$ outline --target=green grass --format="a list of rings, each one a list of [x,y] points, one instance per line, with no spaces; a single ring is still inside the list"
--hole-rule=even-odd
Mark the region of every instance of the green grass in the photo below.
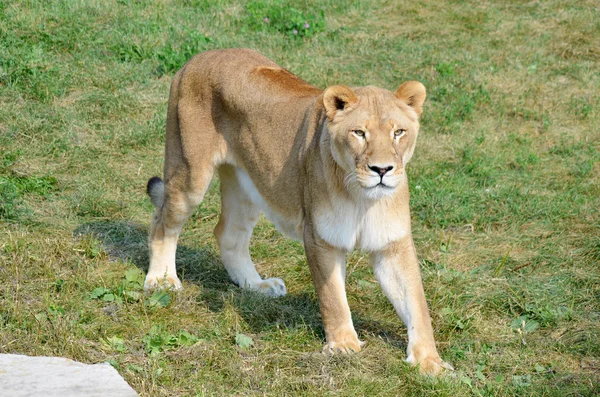
[[[287,395],[594,396],[600,391],[600,201],[600,11],[595,0],[519,2],[302,1],[260,0],[249,3],[223,0],[0,1],[0,352],[64,356],[85,362],[109,361],[141,395]],[[378,287],[365,255],[357,251],[348,257],[348,295],[359,336],[369,343],[359,355],[326,357],[320,353],[324,335],[302,245],[283,238],[265,219],[259,222],[250,248],[261,274],[285,278],[290,293],[281,299],[268,299],[232,286],[221,264],[212,231],[219,213],[218,180],[183,231],[178,251],[178,264],[185,288],[182,293],[144,294],[140,284],[148,262],[146,239],[152,207],[144,192],[145,181],[162,170],[166,105],[171,76],[189,57],[202,50],[228,47],[254,47],[314,85],[377,85],[393,90],[404,80],[419,79],[429,88],[417,150],[409,170],[414,233],[439,351],[457,370],[439,379],[424,378],[403,363],[407,333]]]

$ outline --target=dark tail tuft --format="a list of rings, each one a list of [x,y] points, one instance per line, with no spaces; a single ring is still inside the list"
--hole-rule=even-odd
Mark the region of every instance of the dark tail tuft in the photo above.
[[[159,208],[162,207],[164,199],[164,181],[159,177],[155,176],[150,178],[147,184],[147,190],[146,188],[147,193],[150,197],[151,201],[155,207]]]

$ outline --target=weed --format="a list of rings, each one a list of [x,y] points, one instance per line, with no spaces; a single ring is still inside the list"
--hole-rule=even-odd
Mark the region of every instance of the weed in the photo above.
[[[106,302],[113,302],[119,304],[126,302],[137,302],[143,300],[145,305],[149,308],[163,308],[169,305],[171,298],[168,292],[159,290],[156,291],[144,299],[142,299],[144,296],[142,292],[143,286],[144,276],[139,269],[135,268],[125,271],[125,277],[117,287],[113,289],[102,287],[98,287],[92,290],[89,294],[89,298]]]
[[[107,338],[102,341],[105,346],[111,350],[121,353],[124,353],[128,351],[128,348],[126,347],[124,339],[120,337],[116,336],[112,336]]]
[[[145,344],[146,350],[150,356],[155,356],[164,351],[169,349],[173,349],[184,346],[190,346],[197,342],[198,338],[184,330],[180,330],[177,334],[170,334],[160,326],[154,325],[144,337],[143,341]]]
[[[243,349],[247,349],[248,348],[254,344],[254,342],[252,338],[244,334],[240,333],[237,333],[235,337],[235,341],[238,346]]]
[[[531,333],[535,331],[539,327],[539,323],[531,319],[526,315],[524,315],[517,318],[511,322],[511,327],[518,332],[519,335],[523,344],[526,345],[526,335]]]
[[[149,307],[153,308],[156,307],[167,307],[170,302],[170,295],[165,291],[155,291],[150,298],[147,303]]]

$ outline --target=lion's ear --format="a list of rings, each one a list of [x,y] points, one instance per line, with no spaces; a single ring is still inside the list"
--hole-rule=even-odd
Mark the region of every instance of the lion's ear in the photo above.
[[[344,110],[349,105],[355,103],[358,99],[356,95],[351,88],[343,85],[336,85],[327,88],[323,95],[323,101],[327,116],[331,120],[333,119],[337,111]]]
[[[426,96],[426,90],[425,86],[421,83],[417,81],[409,81],[404,83],[396,90],[395,95],[396,97],[404,102],[415,110],[418,116],[420,116],[422,112],[422,106],[425,100]]]

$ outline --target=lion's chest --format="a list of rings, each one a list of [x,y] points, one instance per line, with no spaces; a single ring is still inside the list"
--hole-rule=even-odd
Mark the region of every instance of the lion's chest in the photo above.
[[[320,237],[331,245],[349,251],[355,248],[359,248],[368,251],[377,251],[383,249],[390,243],[401,239],[410,232],[410,220],[408,216],[399,215],[384,201],[364,209],[347,200],[338,200],[317,212],[314,221],[317,232]]]
[[[382,201],[367,208],[358,206],[351,201],[339,198],[314,210],[315,216],[313,220],[318,235],[324,240],[333,246],[349,251],[358,248],[368,251],[377,251],[386,247],[389,243],[399,240],[408,234],[410,230],[410,219],[408,214],[404,215],[398,214],[391,201]],[[261,209],[280,232],[289,237],[298,240],[302,240],[304,221],[300,208],[296,216],[285,216],[272,208],[261,195],[246,172],[238,168],[237,176],[243,191],[254,205]]]

